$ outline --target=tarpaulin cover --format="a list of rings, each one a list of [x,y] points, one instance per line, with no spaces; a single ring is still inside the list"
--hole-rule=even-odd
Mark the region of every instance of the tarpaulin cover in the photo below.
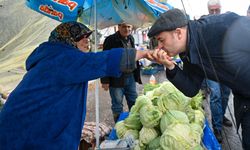
[[[165,2],[161,2],[158,0],[100,0],[96,0],[96,7],[97,29],[103,29],[120,23],[125,22],[129,23],[137,28],[138,27],[148,27],[158,18],[160,14],[173,8],[172,6]],[[94,15],[95,13],[93,0],[26,0],[26,5],[33,10],[34,10],[53,19],[57,20],[61,22],[74,21],[78,21],[84,23],[82,24],[93,26],[94,24]]]

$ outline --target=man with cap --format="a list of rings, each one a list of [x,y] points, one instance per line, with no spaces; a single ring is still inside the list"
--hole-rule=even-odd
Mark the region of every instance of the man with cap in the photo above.
[[[187,20],[185,15],[178,9],[173,9],[162,14],[159,19],[158,18],[149,31],[148,36],[151,37],[155,37],[158,41],[159,49],[155,50],[150,58],[166,66],[166,77],[181,91],[187,96],[191,97],[196,95],[200,89],[203,80],[206,78],[222,83],[231,88],[234,95],[234,108],[237,130],[240,124],[242,128],[242,144],[245,149],[250,149],[250,84],[250,66],[248,64],[250,56],[250,32],[249,28],[250,24],[250,20],[246,17],[238,15],[234,13],[227,13],[219,15],[213,15],[205,17],[195,21]],[[179,54],[183,62],[183,69],[181,69],[172,61],[172,57]]]
[[[75,22],[67,22],[59,25],[52,31],[48,41],[41,44],[31,53],[26,62],[26,66],[27,72],[19,84],[10,94],[0,114],[0,150],[12,150],[16,149],[23,150],[77,150],[80,142],[81,135],[86,113],[86,99],[87,95],[88,81],[105,76],[110,76],[119,77],[123,71],[127,71],[134,70],[136,61],[141,58],[147,56],[147,51],[137,51],[134,49],[124,49],[120,48],[103,52],[95,53],[88,52],[89,44],[88,36],[93,32],[82,24]],[[130,54],[129,58],[126,54]]]

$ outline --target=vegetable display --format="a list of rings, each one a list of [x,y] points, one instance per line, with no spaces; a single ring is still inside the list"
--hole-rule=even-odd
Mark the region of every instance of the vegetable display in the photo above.
[[[128,137],[132,136],[136,144],[134,148],[136,150],[179,150],[183,149],[188,150],[197,150],[204,149],[202,146],[201,141],[203,134],[203,128],[205,119],[204,112],[202,108],[202,104],[203,98],[200,91],[194,98],[187,97],[176,88],[169,82],[166,81],[156,86],[149,88],[149,85],[145,85],[146,91],[144,89],[144,95],[139,96],[136,100],[135,105],[131,109],[129,116],[124,120],[116,123],[115,127],[117,134],[118,138],[122,139]]]

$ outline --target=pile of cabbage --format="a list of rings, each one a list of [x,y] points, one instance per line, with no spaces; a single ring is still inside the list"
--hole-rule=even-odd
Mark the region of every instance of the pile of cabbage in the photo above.
[[[121,139],[132,136],[136,142],[134,150],[199,150],[204,148],[201,145],[201,141],[203,134],[203,129],[205,117],[204,112],[202,108],[202,100],[203,100],[201,92],[192,98],[187,97],[183,94],[169,82],[163,82],[160,86],[138,97],[135,104],[131,109],[129,116],[124,120],[117,122],[115,126],[116,132],[119,139]]]

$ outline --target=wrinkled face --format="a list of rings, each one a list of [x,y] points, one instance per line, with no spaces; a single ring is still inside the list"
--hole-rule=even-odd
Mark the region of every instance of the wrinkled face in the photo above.
[[[210,15],[219,14],[221,13],[221,6],[217,4],[218,5],[212,5],[208,6],[208,10]]]
[[[80,48],[80,51],[85,52],[89,52],[90,48],[90,39],[88,38],[82,38],[80,41],[76,42],[76,45],[79,50]]]
[[[185,45],[185,41],[186,39],[184,33],[178,29],[178,31],[176,30],[170,31],[166,31],[162,32],[156,36],[156,38],[158,41],[158,48],[163,50],[171,57],[175,56],[184,51]]]
[[[130,35],[132,31],[132,25],[124,23],[119,25],[118,24],[118,29],[122,37],[126,37]]]

